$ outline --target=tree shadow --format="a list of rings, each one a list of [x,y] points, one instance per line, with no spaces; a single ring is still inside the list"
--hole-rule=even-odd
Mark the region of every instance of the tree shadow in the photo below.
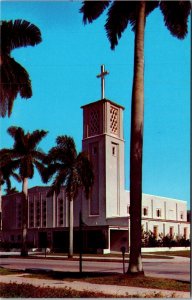
[[[33,274],[38,275],[36,274],[43,275],[44,275],[49,278],[56,279],[65,279],[69,278],[70,279],[89,278],[97,278],[102,276],[103,277],[113,275],[118,275],[118,273],[116,272],[85,272],[87,271],[82,272],[78,272],[68,271],[64,272],[60,271],[56,271],[49,269],[33,268],[29,268],[31,269],[25,269],[25,272],[29,274]]]

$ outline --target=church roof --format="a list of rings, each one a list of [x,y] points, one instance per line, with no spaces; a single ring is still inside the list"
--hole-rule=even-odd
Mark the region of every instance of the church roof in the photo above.
[[[97,101],[86,104],[80,107],[82,108],[86,108],[84,107],[90,106],[97,103],[107,102],[111,103],[111,104],[116,106],[124,110],[125,108],[122,106],[116,103],[115,102],[105,98],[103,99],[97,100]]]

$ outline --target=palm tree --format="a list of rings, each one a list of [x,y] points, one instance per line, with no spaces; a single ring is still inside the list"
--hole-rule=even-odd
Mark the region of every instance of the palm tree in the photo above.
[[[182,40],[187,35],[187,22],[191,9],[190,1],[117,1],[84,1],[80,11],[83,15],[84,24],[88,21],[90,23],[101,15],[106,8],[110,5],[107,15],[107,20],[105,26],[106,33],[111,45],[111,49],[114,49],[123,32],[130,23],[132,29],[135,33],[134,68],[132,95],[131,128],[130,155],[130,227],[131,231],[130,238],[130,261],[128,269],[128,273],[143,274],[143,269],[141,257],[141,216],[142,194],[142,170],[143,136],[143,122],[144,92],[144,35],[146,18],[155,8],[159,7],[164,17],[165,26],[168,28],[172,35]]]
[[[1,188],[3,184],[6,184],[7,190],[11,190],[11,182],[10,177],[12,177],[19,182],[21,181],[20,176],[16,173],[15,172],[16,166],[14,162],[9,161],[9,156],[6,149],[1,149],[0,152],[0,231],[2,228],[2,203],[1,192]]]
[[[14,140],[14,144],[12,149],[7,149],[7,153],[9,154],[10,160],[18,170],[22,181],[22,213],[23,211],[22,218],[22,243],[21,256],[28,256],[27,245],[27,240],[28,218],[28,179],[33,177],[34,173],[34,168],[36,168],[41,176],[44,170],[44,166],[43,161],[46,155],[44,153],[38,146],[41,140],[46,136],[47,132],[43,130],[37,130],[30,133],[28,132],[25,134],[23,129],[20,127],[11,126],[13,127],[9,127],[7,131]]]
[[[56,142],[56,146],[50,149],[46,161],[48,165],[47,174],[45,181],[48,182],[50,178],[54,178],[52,185],[48,194],[53,196],[54,192],[57,197],[63,185],[65,188],[66,196],[68,200],[69,204],[69,255],[68,253],[69,258],[73,256],[73,202],[79,191],[79,188],[83,187],[85,192],[86,198],[88,198],[90,189],[93,183],[93,173],[91,164],[84,152],[77,153],[75,143],[72,137],[70,137],[65,135],[57,137]]]
[[[32,95],[31,81],[28,73],[24,68],[11,57],[11,51],[17,48],[21,47],[25,47],[29,45],[33,46],[41,42],[41,34],[39,28],[25,20],[16,20],[14,21],[1,21],[0,25],[1,37],[0,65],[0,71],[1,75],[0,84],[0,116],[5,117],[7,113],[9,117],[12,111],[13,103],[15,99],[19,93],[22,98],[30,98]]]

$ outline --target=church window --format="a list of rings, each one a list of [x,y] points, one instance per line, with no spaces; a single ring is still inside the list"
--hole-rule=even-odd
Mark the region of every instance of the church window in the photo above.
[[[46,223],[48,222],[46,222],[47,216],[47,204],[46,199],[43,199],[42,204],[42,219],[43,227],[46,227]]]
[[[118,134],[118,109],[115,108],[111,106],[110,111],[110,125],[111,133]]]
[[[97,147],[93,147],[93,155],[96,155],[97,153]]]
[[[16,212],[17,224],[17,228],[21,228],[22,213],[22,208],[21,203],[18,203],[16,208]]]
[[[156,212],[157,217],[161,217],[161,209],[157,209]]]
[[[149,208],[145,207],[143,209],[143,215],[146,216],[148,215],[148,209]]]
[[[173,237],[174,232],[174,228],[172,227],[170,227],[169,232],[170,237]]]
[[[98,134],[99,132],[99,113],[97,109],[93,108],[90,112],[90,133],[91,135]]]
[[[156,225],[157,226],[153,226],[153,233],[156,238],[158,234],[158,226]]]
[[[184,227],[184,237],[186,240],[187,236],[187,227]]]
[[[112,155],[115,156],[116,156],[116,150],[115,146],[112,146]]]
[[[181,220],[183,220],[183,212],[181,212],[180,217]]]
[[[64,223],[64,217],[63,208],[64,210],[63,203],[63,198],[61,197],[59,198],[58,199],[58,220],[59,226],[62,226]]]

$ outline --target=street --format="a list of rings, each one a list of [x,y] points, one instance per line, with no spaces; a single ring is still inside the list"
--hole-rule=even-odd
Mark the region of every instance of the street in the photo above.
[[[174,259],[160,259],[148,258],[143,259],[143,266],[145,275],[150,276],[166,278],[181,280],[190,282],[190,259],[185,257],[174,257]],[[38,258],[19,258],[4,257],[0,259],[0,266],[6,268],[16,269],[23,270],[32,268],[39,269],[46,269],[65,272],[74,271],[78,272],[79,268],[79,262],[75,260],[53,259],[48,259],[44,257]],[[90,257],[90,261],[83,261],[83,271],[102,272],[115,272],[122,273],[123,267],[121,262],[101,261],[93,261]],[[126,263],[126,270],[128,266],[128,263]]]

